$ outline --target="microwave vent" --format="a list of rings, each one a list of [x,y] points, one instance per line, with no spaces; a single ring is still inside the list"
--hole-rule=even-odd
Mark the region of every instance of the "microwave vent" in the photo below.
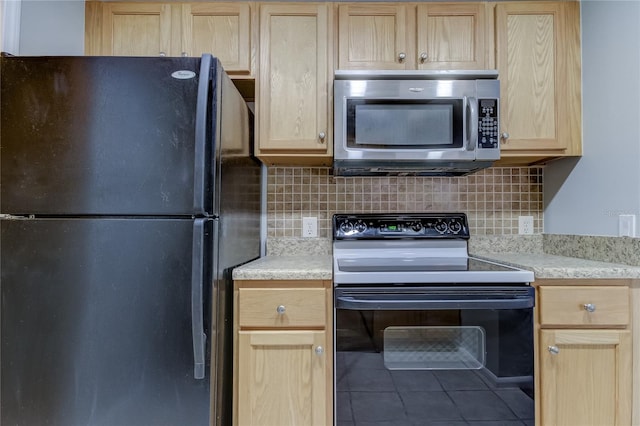
[[[497,70],[405,70],[401,71],[393,70],[336,70],[334,74],[335,80],[471,80],[498,79],[499,74]]]
[[[477,172],[493,165],[493,161],[453,161],[449,162],[421,161],[417,162],[389,161],[388,164],[368,164],[364,161],[342,160],[344,161],[335,160],[333,170],[334,176],[404,176],[462,176]]]

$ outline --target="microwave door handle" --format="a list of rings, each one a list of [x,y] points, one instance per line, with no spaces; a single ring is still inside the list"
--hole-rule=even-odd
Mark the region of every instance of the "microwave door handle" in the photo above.
[[[478,131],[479,121],[478,106],[477,99],[472,97],[467,99],[465,96],[465,103],[469,110],[469,114],[467,116],[467,144],[466,149],[469,151],[474,151],[478,143]]]

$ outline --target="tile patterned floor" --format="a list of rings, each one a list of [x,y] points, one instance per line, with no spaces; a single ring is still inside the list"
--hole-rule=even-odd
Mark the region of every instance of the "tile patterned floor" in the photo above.
[[[336,357],[336,408],[337,426],[482,426],[517,426],[534,425],[534,401],[517,387],[496,387],[474,370],[388,370],[384,367],[382,355],[377,353],[337,352]]]

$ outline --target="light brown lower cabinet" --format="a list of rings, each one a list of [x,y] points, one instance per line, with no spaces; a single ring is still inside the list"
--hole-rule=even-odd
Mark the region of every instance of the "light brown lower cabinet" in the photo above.
[[[331,281],[235,281],[234,312],[234,425],[245,426],[277,425],[282,426],[329,425],[333,424],[332,371],[332,346]]]
[[[631,385],[631,333],[626,330],[541,330],[541,378],[542,416],[540,425],[575,425],[585,426],[630,425]]]
[[[630,326],[630,294],[628,286],[610,285],[604,285],[564,286],[546,285],[538,287],[539,339],[538,351],[539,379],[539,418],[537,424],[543,426],[584,426],[631,425],[632,401],[632,338]]]

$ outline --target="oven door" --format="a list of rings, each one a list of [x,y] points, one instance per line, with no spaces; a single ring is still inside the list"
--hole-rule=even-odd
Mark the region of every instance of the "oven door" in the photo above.
[[[534,288],[527,286],[404,287],[400,286],[376,287],[359,286],[343,287],[335,288],[335,403],[337,424],[357,424],[371,422],[389,422],[394,425],[415,424],[466,424],[470,422],[512,422],[516,424],[533,424],[534,415],[533,388],[533,322]]]

